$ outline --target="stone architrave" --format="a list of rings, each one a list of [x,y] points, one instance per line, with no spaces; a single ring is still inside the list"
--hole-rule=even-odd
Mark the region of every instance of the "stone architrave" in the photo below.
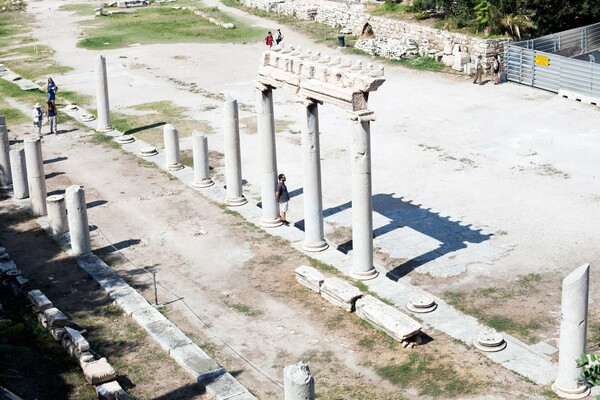
[[[284,372],[284,400],[315,400],[315,396],[314,379],[311,374],[308,365],[301,361],[299,363],[285,367]]]
[[[12,177],[10,159],[9,153],[10,149],[9,139],[7,129],[5,124],[0,124],[0,187],[10,185],[12,182]]]
[[[257,125],[259,146],[258,159],[260,171],[262,215],[261,225],[267,227],[275,227],[283,225],[279,214],[279,207],[275,195],[276,188],[278,180],[275,131],[274,123],[273,102],[273,90],[271,86],[265,85],[258,83],[256,92],[257,100]]]
[[[239,126],[238,107],[237,100],[227,96],[225,101],[223,118],[224,134],[225,163],[226,171],[226,187],[227,191],[225,204],[229,206],[240,206],[247,203],[242,191],[242,181],[241,158],[240,147]]]
[[[192,186],[196,188],[203,188],[211,186],[214,184],[209,174],[208,142],[207,136],[197,131],[192,131],[193,149],[194,178]]]
[[[180,161],[180,155],[179,140],[178,131],[175,126],[170,124],[166,124],[163,129],[164,144],[165,152],[165,166],[168,170],[172,171],[176,171],[184,168]]]
[[[31,201],[31,211],[34,216],[41,216],[46,215],[47,211],[46,204],[46,200],[47,192],[45,180],[41,142],[40,138],[31,138],[24,141],[24,146],[29,193]]]
[[[68,231],[68,220],[66,211],[65,200],[63,195],[52,195],[47,197],[46,201],[47,203],[48,221],[51,234],[54,236],[60,235]]]
[[[66,200],[68,215],[68,221],[71,244],[71,248],[72,254],[76,256],[85,254],[91,252],[91,243],[90,238],[84,187],[80,185],[74,185],[66,188]]]
[[[350,114],[353,126],[351,161],[352,179],[352,224],[353,262],[350,274],[354,279],[365,280],[375,278],[378,274],[373,265],[373,235],[371,159],[370,140],[370,122],[375,119],[372,111]]]
[[[576,399],[586,397],[591,390],[584,384],[580,383],[579,378],[582,368],[577,368],[576,360],[580,358],[586,351],[586,340],[588,313],[589,275],[590,264],[584,264],[576,269],[564,278],[562,287],[561,318],[559,346],[559,360],[557,381],[552,385],[553,390],[562,398]]]
[[[114,130],[110,122],[110,116],[109,99],[107,78],[106,65],[106,58],[101,54],[96,57],[95,67],[96,85],[97,120],[98,124],[96,130],[99,132],[108,132]]]
[[[22,149],[14,149],[10,150],[10,158],[11,172],[13,184],[13,194],[16,199],[24,199],[29,197],[29,192],[25,156],[25,151]]]
[[[314,252],[323,251],[329,247],[324,238],[322,197],[320,153],[319,132],[318,103],[309,99],[302,101],[306,107],[306,124],[302,131],[302,150],[304,173],[304,185],[303,189],[304,211],[304,223],[305,237],[302,246],[303,250]]]

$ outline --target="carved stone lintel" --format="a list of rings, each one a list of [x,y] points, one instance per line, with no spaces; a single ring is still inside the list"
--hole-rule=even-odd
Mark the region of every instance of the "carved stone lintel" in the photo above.
[[[360,121],[358,122],[369,121],[374,121],[376,120],[374,111],[368,110],[361,110],[363,111],[349,112],[346,115],[347,119],[354,121]]]
[[[323,101],[317,100],[315,99],[298,96],[296,99],[297,102],[302,104],[307,107],[311,106],[316,104],[321,105],[323,104]]]
[[[260,82],[256,81],[258,82],[255,82],[255,88],[258,90],[262,92],[265,92],[269,90],[272,90],[273,88],[272,86],[264,84],[265,83]]]

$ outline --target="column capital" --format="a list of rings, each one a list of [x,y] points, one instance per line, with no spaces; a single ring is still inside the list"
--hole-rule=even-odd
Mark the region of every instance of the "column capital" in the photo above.
[[[300,103],[307,107],[309,106],[318,105],[322,105],[323,103],[323,101],[321,101],[314,99],[306,97],[301,96],[297,96],[296,98],[296,102]]]
[[[259,81],[256,81],[255,84],[255,88],[260,91],[263,92],[270,91],[268,90],[273,90],[274,88],[273,86],[265,84]]]
[[[374,111],[368,110],[363,110],[359,111],[353,112],[348,112],[346,115],[347,119],[354,121],[363,122],[367,122],[374,121],[376,120]]]

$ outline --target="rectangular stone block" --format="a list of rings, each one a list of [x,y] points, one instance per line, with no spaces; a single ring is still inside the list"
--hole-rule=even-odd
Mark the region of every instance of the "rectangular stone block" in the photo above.
[[[356,314],[361,318],[398,341],[402,341],[415,335],[421,331],[421,324],[410,317],[404,314],[395,308],[386,304],[370,295],[367,295],[356,301]]]
[[[117,381],[112,381],[96,386],[96,391],[98,396],[98,400],[128,400],[130,399],[129,395],[125,392]]]
[[[241,400],[257,400],[254,396],[232,376],[224,369],[222,368],[199,375],[197,379],[205,388],[207,392],[216,400],[228,400],[232,399]]]
[[[95,385],[103,383],[114,380],[116,378],[116,374],[112,366],[107,362],[106,358],[101,358],[101,359],[87,363],[82,364],[82,368],[85,379],[91,384]]]
[[[28,293],[27,297],[33,306],[35,312],[43,312],[53,307],[52,303],[40,290],[36,289],[29,292]]]
[[[82,351],[86,351],[90,349],[89,343],[87,341],[81,334],[80,332],[74,329],[68,327],[64,327],[65,331],[66,334],[77,348],[78,350]]]
[[[0,262],[0,273],[4,274],[9,271],[12,270],[17,270],[16,264],[11,260],[12,261],[4,262]]]
[[[194,344],[194,343],[172,323],[167,320],[165,321],[159,321],[147,324],[144,328],[158,343],[161,347],[169,353],[174,349],[182,346]]]
[[[326,278],[320,288],[322,297],[331,303],[349,312],[354,310],[356,300],[362,296],[362,292],[357,288],[349,283],[337,277],[333,277],[331,278]]]
[[[69,322],[67,317],[59,310],[53,307],[44,311],[44,315],[48,329],[59,327],[63,327],[67,326]]]
[[[156,309],[150,305],[148,307],[138,311],[132,313],[131,316],[139,325],[143,327],[151,323],[159,321],[165,321],[168,319]]]
[[[171,357],[177,361],[181,366],[193,375],[197,376],[216,369],[221,368],[216,361],[215,361],[199,347],[195,344],[187,344],[189,345],[180,346],[173,349],[170,353]]]
[[[55,340],[60,342],[65,334],[65,328],[54,328],[50,329],[50,331],[51,334]]]
[[[320,288],[325,278],[325,276],[314,268],[306,266],[300,266],[295,271],[295,277],[297,281],[301,284],[318,293],[320,293]]]
[[[146,299],[131,287],[128,287],[108,293],[111,298],[116,301],[118,305],[122,308],[127,315],[130,315],[135,312],[141,310],[146,309],[150,306]]]

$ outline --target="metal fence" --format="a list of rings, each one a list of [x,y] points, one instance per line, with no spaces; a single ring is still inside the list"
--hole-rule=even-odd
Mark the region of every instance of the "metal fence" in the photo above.
[[[586,27],[574,29],[529,40],[505,44],[504,63],[507,80],[558,93],[563,92],[572,93],[587,97],[591,102],[595,99],[600,106],[600,22]]]

